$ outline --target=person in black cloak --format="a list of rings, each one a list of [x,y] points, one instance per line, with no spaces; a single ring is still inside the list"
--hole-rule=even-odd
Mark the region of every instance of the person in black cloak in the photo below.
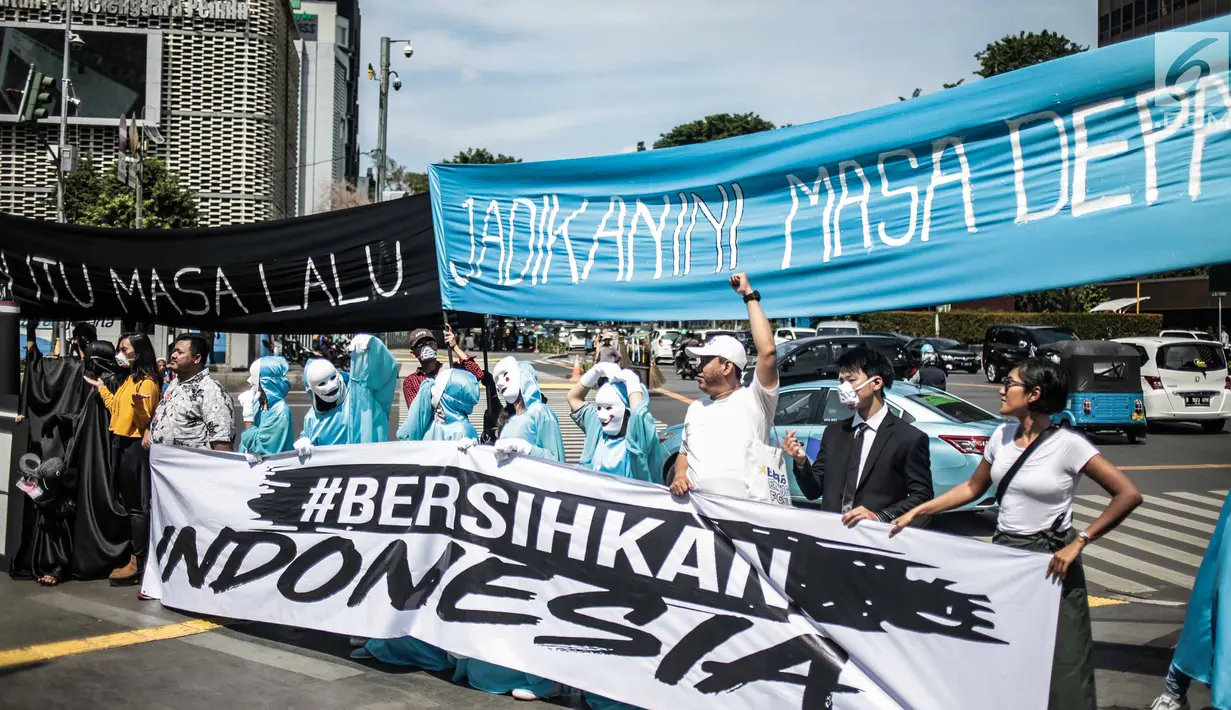
[[[45,475],[47,483],[37,501],[29,495],[25,495],[21,543],[10,565],[9,575],[16,579],[37,579],[40,584],[52,586],[68,578],[71,573],[72,541],[76,499],[76,475],[65,468],[63,461],[88,390],[82,384],[83,361],[76,358],[45,358],[36,345],[34,320],[27,323],[27,351],[24,380],[19,403],[19,414],[29,420],[28,465],[30,475],[46,464],[39,474],[26,477],[39,480]]]
[[[75,472],[77,480],[77,511],[73,539],[72,572],[74,577],[82,580],[101,579],[108,576],[112,570],[124,564],[130,556],[130,525],[127,512],[119,502],[110,459],[110,413],[100,397],[88,396],[78,418],[75,433],[66,455],[67,466]],[[94,341],[84,349],[85,374],[101,381],[114,392],[129,373],[117,364],[115,346],[107,341]]]

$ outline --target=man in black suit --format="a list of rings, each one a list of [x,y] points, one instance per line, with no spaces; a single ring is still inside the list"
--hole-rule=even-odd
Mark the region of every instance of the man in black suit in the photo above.
[[[884,400],[884,390],[892,386],[894,375],[891,364],[882,353],[860,347],[846,351],[838,360],[840,386],[838,390],[844,404],[855,411],[855,417],[826,427],[817,460],[811,463],[792,431],[788,433],[782,449],[795,460],[796,481],[804,495],[812,500],[822,498],[822,510],[842,514],[844,523],[851,527],[861,520],[890,521],[933,497],[928,436],[889,411]]]

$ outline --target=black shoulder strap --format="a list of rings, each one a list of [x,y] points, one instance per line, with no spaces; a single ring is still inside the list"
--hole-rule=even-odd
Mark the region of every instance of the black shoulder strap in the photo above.
[[[1048,438],[1056,432],[1057,427],[1052,426],[1039,434],[1035,439],[1022,453],[1016,460],[1000,481],[994,498],[999,506],[1011,482],[1033,452]]]

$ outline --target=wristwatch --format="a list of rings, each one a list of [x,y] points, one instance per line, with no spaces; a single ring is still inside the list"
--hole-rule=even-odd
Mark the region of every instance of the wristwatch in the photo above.
[[[759,302],[761,299],[761,294],[756,290],[744,295],[743,300],[746,303],[753,301]]]
[[[1090,535],[1087,532],[1083,531],[1078,533],[1078,538],[1085,542],[1087,544],[1089,544],[1093,541]]]

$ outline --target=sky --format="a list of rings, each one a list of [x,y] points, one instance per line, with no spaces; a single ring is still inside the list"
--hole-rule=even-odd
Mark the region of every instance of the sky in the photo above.
[[[808,123],[893,102],[920,87],[927,94],[961,78],[977,82],[975,53],[992,41],[1016,32],[1052,30],[1086,47],[1097,45],[1097,0],[879,0],[875,2],[828,0],[617,0],[362,0],[362,61],[379,68],[380,36],[413,41],[414,56],[406,60],[400,43],[394,47],[392,66],[404,83],[400,92],[390,91],[389,154],[417,172],[470,146],[515,156],[527,161],[591,156],[631,151],[639,140],[649,145],[674,126],[715,113],[756,113],[777,125]],[[367,152],[377,145],[378,82],[360,78],[360,149]]]

